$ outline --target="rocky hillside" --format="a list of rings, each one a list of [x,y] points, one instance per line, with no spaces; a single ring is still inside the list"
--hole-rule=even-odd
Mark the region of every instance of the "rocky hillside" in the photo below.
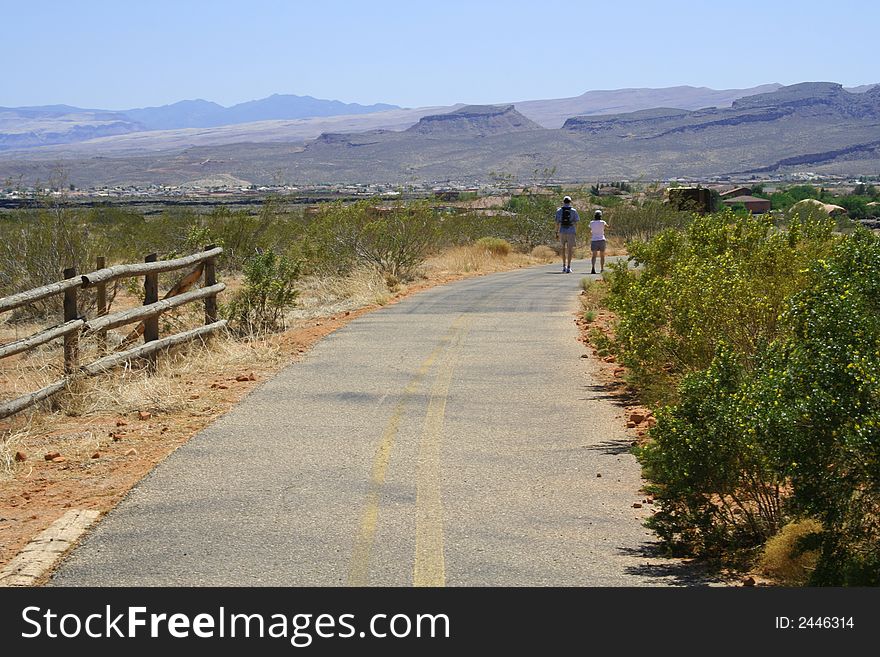
[[[125,134],[145,129],[142,125],[121,113],[98,110],[81,109],[62,105],[57,106],[30,108],[0,108],[0,151],[16,149],[22,149],[87,140],[107,136]]]
[[[618,114],[663,107],[691,110],[709,107],[730,107],[733,102],[742,97],[775,91],[783,85],[768,84],[752,88],[717,90],[704,87],[680,86],[656,89],[646,88],[589,91],[572,98],[524,101],[515,104],[517,110],[527,117],[547,128],[560,128],[568,118],[576,116]]]
[[[406,130],[406,134],[446,139],[454,139],[464,137],[483,137],[529,131],[542,130],[541,126],[530,120],[514,109],[514,105],[498,106],[475,106],[471,105],[448,113],[431,115],[421,118],[417,124]]]

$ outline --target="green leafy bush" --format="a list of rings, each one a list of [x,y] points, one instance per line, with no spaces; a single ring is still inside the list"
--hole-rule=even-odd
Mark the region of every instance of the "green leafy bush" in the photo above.
[[[695,215],[684,231],[667,229],[648,242],[632,242],[629,246],[630,257],[640,266],[635,270],[620,262],[612,265],[607,276],[610,286],[609,306],[619,315],[615,340],[623,363],[631,370],[633,382],[645,388],[671,391],[669,398],[647,400],[653,402],[672,401],[677,380],[684,374],[708,368],[720,344],[727,344],[734,353],[749,356],[777,334],[778,319],[788,297],[805,284],[811,259],[832,249],[831,223],[802,225],[788,233],[777,230],[763,217],[738,216],[726,211],[703,216]]]
[[[734,548],[760,544],[775,532],[780,523],[782,478],[779,474],[778,454],[765,442],[757,440],[752,420],[742,414],[741,387],[747,375],[732,350],[720,344],[717,355],[707,370],[686,376],[680,386],[678,404],[658,409],[656,426],[651,432],[652,440],[637,452],[651,483],[650,489],[657,497],[660,509],[648,522],[671,549],[678,551],[693,551],[700,554],[717,554]]]
[[[813,539],[820,556],[811,576],[812,584],[880,584],[880,237],[862,229],[842,238],[831,236],[829,220],[805,224],[796,219],[788,231],[776,231],[751,218],[722,215],[695,220],[684,233],[666,232],[632,251],[644,269],[637,273],[618,268],[610,282],[610,304],[620,316],[612,348],[643,380],[664,376],[677,392],[664,398],[649,443],[638,451],[660,509],[649,521],[670,548],[701,554],[724,554],[761,545],[790,518],[811,517],[823,528]]]
[[[245,286],[235,294],[230,302],[223,306],[223,314],[232,324],[237,334],[246,336],[262,334],[285,328],[284,312],[294,304],[298,294],[293,284],[299,275],[299,265],[285,256],[280,256],[272,251],[267,251],[253,257],[244,263]]]
[[[788,331],[779,348],[779,364],[770,371],[765,365],[757,375],[755,412],[767,418],[761,438],[776,441],[792,485],[791,508],[796,512],[816,518],[823,524],[821,556],[812,581],[822,584],[880,584],[880,238],[862,229],[844,240],[834,255],[813,265],[814,284],[793,296],[784,318]]]

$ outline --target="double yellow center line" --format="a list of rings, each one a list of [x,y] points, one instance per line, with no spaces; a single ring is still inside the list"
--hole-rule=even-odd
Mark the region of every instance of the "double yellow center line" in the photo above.
[[[469,322],[463,314],[455,320],[441,342],[422,363],[400,398],[384,431],[374,458],[368,492],[354,549],[347,583],[351,586],[367,586],[369,582],[369,569],[379,515],[380,499],[392,451],[408,399],[417,392],[430,370],[445,351],[446,357],[440,366],[431,393],[420,442],[416,479],[416,541],[413,582],[414,586],[443,586],[445,582],[440,466],[442,438],[446,401],[458,353]]]

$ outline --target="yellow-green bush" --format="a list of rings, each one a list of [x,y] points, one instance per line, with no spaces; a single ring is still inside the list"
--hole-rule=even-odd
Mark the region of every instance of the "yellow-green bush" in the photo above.
[[[511,252],[512,248],[510,243],[503,239],[494,237],[483,237],[475,241],[475,246],[487,252],[496,257],[503,257],[508,256]]]
[[[759,563],[759,569],[765,574],[785,584],[799,586],[807,584],[818,562],[820,554],[819,549],[805,549],[804,542],[822,532],[822,524],[812,518],[789,523],[766,542]]]

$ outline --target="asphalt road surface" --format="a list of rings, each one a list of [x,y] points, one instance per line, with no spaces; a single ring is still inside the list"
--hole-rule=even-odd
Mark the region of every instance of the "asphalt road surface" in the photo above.
[[[650,510],[631,506],[641,501],[639,468],[629,449],[621,408],[594,379],[574,322],[580,281],[590,265],[580,260],[569,275],[556,265],[491,275],[431,289],[357,319],[318,343],[301,361],[290,366],[165,460],[89,533],[54,574],[50,586],[647,586],[680,583],[678,575],[650,558],[653,538],[641,523]]]

